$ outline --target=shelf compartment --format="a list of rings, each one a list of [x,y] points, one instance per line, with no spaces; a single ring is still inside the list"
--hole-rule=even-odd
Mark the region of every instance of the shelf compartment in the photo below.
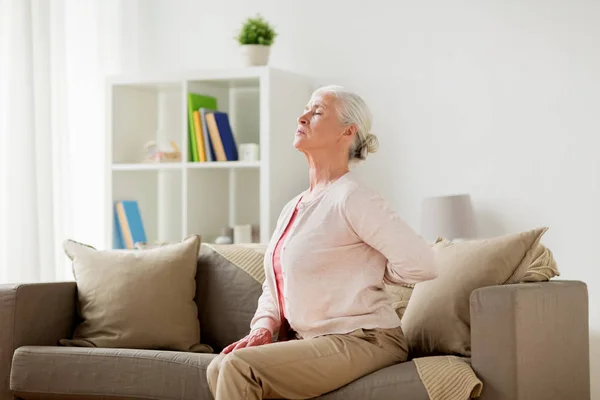
[[[186,92],[215,97],[217,101],[217,107],[218,111],[227,113],[238,150],[240,144],[249,143],[254,143],[260,145],[260,125],[261,121],[260,100],[260,81],[257,77],[250,80],[239,78],[245,83],[239,85],[231,84],[237,80],[232,78],[226,80],[227,84],[223,81],[211,79],[207,80],[190,80],[185,82]]]
[[[112,163],[141,163],[146,155],[145,145],[151,141],[156,142],[160,148],[170,149],[172,140],[183,153],[183,146],[181,133],[183,128],[181,116],[183,112],[183,108],[181,92],[183,85],[158,85],[154,86],[149,85],[141,86],[130,85],[114,86],[111,91],[112,101],[111,113],[112,117],[111,130]],[[182,158],[186,155],[182,154]]]
[[[145,170],[143,171],[123,171],[113,175],[112,182],[112,228],[114,233],[114,202],[121,200],[133,200],[138,202],[143,225],[148,243],[163,242],[172,242],[181,240],[183,214],[182,209],[182,172],[177,170]],[[115,247],[114,236],[112,247]]]
[[[220,233],[222,228],[245,224],[260,226],[260,169],[245,169],[213,170],[197,169],[187,170],[187,230],[186,235],[195,234],[201,235],[203,242],[212,242]]]

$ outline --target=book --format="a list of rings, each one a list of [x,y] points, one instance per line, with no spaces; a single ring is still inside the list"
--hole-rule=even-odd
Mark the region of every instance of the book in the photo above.
[[[126,249],[123,237],[121,233],[121,225],[119,220],[119,216],[117,212],[117,208],[115,203],[114,217],[113,230],[113,248],[116,249]]]
[[[199,111],[195,110],[194,109],[193,114],[195,132],[197,145],[199,157],[199,162],[205,162],[207,161],[205,149],[204,140],[201,123]]]
[[[211,143],[215,153],[216,161],[227,161],[227,159],[221,139],[219,130],[216,121],[215,116],[215,112],[208,112],[205,116],[209,132],[210,133]]]
[[[117,229],[119,232],[119,239],[124,249],[134,249],[137,242],[146,242],[147,240],[139,208],[138,201],[128,200],[126,201],[119,201],[115,202],[115,211],[116,215]]]
[[[228,115],[226,112],[221,112],[217,111],[213,113],[218,129],[222,144],[226,157],[227,161],[235,161],[239,160],[238,151],[236,142],[230,123]]]
[[[215,109],[211,109],[202,107],[198,110],[200,111],[202,130],[204,138],[205,151],[207,157],[207,161],[215,161],[216,159],[212,143],[210,139],[210,135],[206,121],[206,113],[217,111]]]
[[[193,117],[193,111],[203,107],[217,110],[217,102],[216,97],[189,92],[187,104],[188,112],[188,123],[189,143],[188,160],[194,162],[200,161],[200,157],[199,152],[197,139]]]
[[[123,205],[120,201],[115,204],[115,209],[119,226],[120,236],[123,244],[123,248],[128,249],[133,248],[133,244],[132,240],[131,233]]]

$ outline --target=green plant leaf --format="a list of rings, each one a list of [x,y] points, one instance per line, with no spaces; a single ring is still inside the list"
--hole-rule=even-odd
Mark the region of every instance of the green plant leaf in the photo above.
[[[274,29],[260,14],[255,17],[251,17],[247,18],[236,38],[240,45],[255,44],[265,45],[269,46],[273,44],[274,40],[277,36],[277,34]]]

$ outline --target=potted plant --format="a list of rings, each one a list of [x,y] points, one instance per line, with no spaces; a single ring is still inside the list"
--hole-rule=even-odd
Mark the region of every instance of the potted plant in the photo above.
[[[270,47],[273,43],[277,35],[272,26],[259,15],[248,18],[244,23],[241,30],[237,36],[237,40],[242,47],[242,49],[246,65],[250,66],[265,65],[268,63],[270,52]]]

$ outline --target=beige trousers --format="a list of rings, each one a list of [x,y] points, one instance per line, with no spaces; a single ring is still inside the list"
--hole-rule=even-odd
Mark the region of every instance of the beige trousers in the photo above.
[[[382,368],[407,360],[407,346],[401,328],[390,329],[360,329],[347,334],[326,335],[311,339],[292,340],[236,350],[226,355],[221,353],[209,365],[207,373],[208,384],[215,400],[301,399],[309,399],[337,389],[363,376]]]

